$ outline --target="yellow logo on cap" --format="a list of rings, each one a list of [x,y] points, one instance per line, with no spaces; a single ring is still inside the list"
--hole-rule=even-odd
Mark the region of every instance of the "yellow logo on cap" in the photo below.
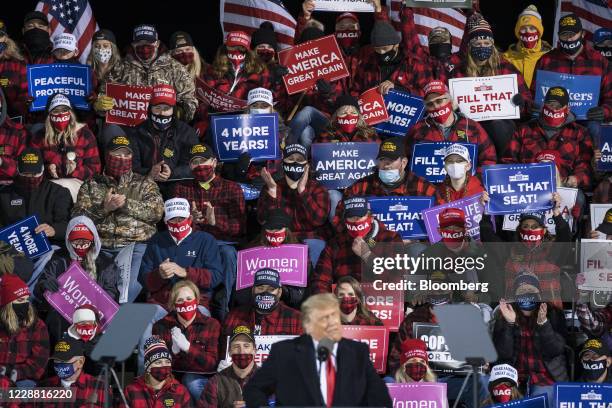
[[[577,20],[573,17],[571,16],[567,16],[560,20],[560,26],[564,27],[565,26],[573,26],[577,24]]]
[[[233,335],[245,334],[250,336],[251,334],[251,330],[246,326],[242,325],[237,327],[233,330]]]
[[[70,351],[70,345],[65,341],[61,341],[56,344],[54,349],[56,353],[57,352],[66,352]]]
[[[124,136],[117,136],[119,137],[115,137],[112,142],[116,145],[122,145],[129,146],[129,140]]]
[[[206,152],[207,148],[204,145],[198,144],[192,147],[190,151],[191,154],[202,153]]]
[[[163,155],[168,158],[170,158],[174,156],[174,151],[168,148],[165,148]]]
[[[604,221],[607,223],[612,223],[612,210],[608,210],[606,213],[606,215]]]
[[[170,398],[164,400],[164,406],[169,407],[171,407],[175,405],[175,403],[174,399]]]
[[[384,142],[382,146],[381,147],[381,151],[389,152],[393,152],[397,150],[397,146],[394,144],[390,142]]]
[[[596,339],[590,339],[585,343],[584,348],[600,348],[602,347],[602,343],[600,340]]]
[[[38,164],[39,160],[38,156],[36,154],[32,153],[28,153],[22,157],[22,162],[26,163],[27,164]]]
[[[554,88],[550,90],[550,94],[554,96],[564,97],[563,96],[565,95],[562,89],[558,88]]]

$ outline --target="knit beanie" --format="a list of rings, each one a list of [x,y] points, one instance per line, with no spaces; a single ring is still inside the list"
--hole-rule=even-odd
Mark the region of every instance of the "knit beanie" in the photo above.
[[[371,36],[370,41],[372,47],[380,47],[399,44],[401,40],[400,36],[393,26],[389,23],[385,21],[377,21],[374,26],[371,32]]]
[[[534,5],[530,5],[523,10],[519,16],[514,30],[516,38],[520,40],[520,31],[521,27],[529,25],[534,26],[538,30],[540,37],[543,36],[544,28],[542,22],[542,18],[538,11],[537,7]]]
[[[490,24],[483,18],[477,21],[471,28],[468,32],[468,41],[470,42],[474,40],[482,39],[486,39],[494,41],[493,34]]]
[[[266,21],[261,24],[259,29],[255,30],[252,34],[251,41],[251,49],[255,49],[258,45],[263,44],[267,44],[271,46],[274,50],[278,50],[278,46],[276,37],[273,25],[268,21]]]
[[[144,367],[146,372],[149,366],[156,361],[162,359],[168,359],[172,362],[172,356],[168,349],[166,344],[160,337],[156,336],[151,336],[145,341],[144,348]]]
[[[13,274],[9,274],[2,276],[0,283],[0,307],[4,306],[19,298],[30,294],[28,286],[17,276]]]

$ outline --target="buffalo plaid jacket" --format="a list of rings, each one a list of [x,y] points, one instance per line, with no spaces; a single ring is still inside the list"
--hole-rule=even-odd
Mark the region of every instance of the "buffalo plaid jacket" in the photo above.
[[[0,165],[0,181],[10,181],[15,177],[17,170],[17,158],[26,147],[27,137],[27,132],[23,126],[10,120],[8,117],[0,127],[0,157],[3,161]]]
[[[49,355],[49,340],[47,328],[42,320],[37,319],[31,327],[27,328],[23,327],[15,335],[9,335],[4,327],[0,327],[0,366],[6,366],[9,373],[14,368],[17,372],[17,381],[27,379],[37,381],[44,375]]]
[[[207,317],[202,314],[198,311],[194,320],[187,328],[183,327],[179,321],[175,312],[173,312],[154,324],[152,333],[161,337],[170,349],[172,345],[172,339],[171,328],[178,327],[191,344],[187,354],[183,351],[173,355],[173,370],[206,373],[215,372],[217,366],[219,338],[221,328],[219,322],[213,318]]]
[[[413,322],[424,323],[435,323],[437,322],[434,314],[432,313],[430,305],[424,305],[415,307],[413,311],[405,317],[400,325],[398,335],[393,343],[392,342],[388,358],[388,372],[394,374],[400,364],[401,348],[401,344],[405,339],[414,339],[413,326]]]
[[[82,372],[70,388],[76,396],[74,402],[58,402],[52,403],[54,407],[61,408],[78,407],[76,408],[104,407],[104,401],[103,382],[97,383],[97,378],[86,373]],[[62,388],[60,377],[54,376],[43,381],[40,386],[45,387]],[[48,407],[50,403],[38,403],[27,406],[38,407]]]
[[[131,408],[165,408],[169,407],[178,408],[188,408],[192,407],[192,403],[190,394],[187,388],[174,378],[169,379],[159,391],[155,391],[144,382],[144,377],[141,376],[136,378],[132,383],[125,388],[125,394],[127,402]],[[126,408],[125,404],[121,403],[118,407]]]
[[[218,174],[210,184],[210,188],[207,190],[200,186],[197,181],[187,181],[177,184],[174,191],[174,196],[187,199],[190,203],[195,202],[198,208],[204,215],[206,209],[205,202],[209,202],[214,207],[215,219],[215,226],[194,223],[194,227],[198,230],[202,230],[209,233],[219,240],[238,240],[245,233],[246,227],[246,206],[243,192],[239,184],[222,178]]]
[[[254,333],[256,324],[261,324],[261,332],[255,335],[302,335],[301,317],[300,312],[287,306],[280,301],[278,305],[270,314],[264,315],[260,315],[249,305],[247,305],[232,309],[226,317],[224,322],[222,331],[223,335],[221,342],[224,346],[226,337],[231,335],[234,328],[241,325],[248,326]]]
[[[150,272],[146,274],[146,288],[149,292],[148,301],[151,303],[155,303],[165,308],[167,307],[167,303],[173,286],[176,282],[175,278],[167,279],[163,279],[160,274],[157,266]],[[209,297],[204,292],[211,288],[212,282],[211,272],[207,268],[201,267],[186,267],[186,275],[185,279],[192,281],[201,291],[199,304],[208,307],[209,301]]]
[[[545,132],[537,118],[525,124],[520,125],[514,134],[502,158],[502,163],[533,163],[537,155],[543,150],[550,149],[559,152],[562,161],[556,164],[562,178],[572,175],[576,176],[580,188],[584,189],[590,187],[592,176],[591,160],[593,155],[593,144],[586,128],[574,122],[566,124],[551,138],[547,139]]]
[[[5,95],[8,107],[8,112],[9,116],[22,115],[25,122],[28,107],[26,101],[28,92],[27,75],[26,66],[25,62],[14,59],[0,59],[0,85]]]
[[[612,121],[612,75],[608,60],[590,46],[585,44],[582,50],[573,61],[557,48],[542,56],[536,65],[534,72],[534,78],[531,84],[532,89],[535,95],[537,79],[537,71],[541,70],[578,75],[601,75],[601,80],[599,106],[603,106],[605,113],[605,122]]]
[[[484,188],[479,178],[468,174],[467,185],[462,189],[458,191],[454,190],[448,176],[445,179],[442,183],[436,184],[437,191],[436,198],[436,205],[439,205],[469,197],[484,191]]]

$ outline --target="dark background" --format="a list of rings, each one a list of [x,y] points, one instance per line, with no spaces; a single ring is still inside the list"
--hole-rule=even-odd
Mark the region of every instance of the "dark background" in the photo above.
[[[165,2],[134,0],[89,0],[100,28],[110,28],[116,35],[121,50],[131,41],[131,31],[134,26],[143,22],[156,24],[161,41],[166,41],[174,31],[183,30],[190,33],[202,55],[206,60],[210,61],[222,39],[222,34],[219,21],[219,0],[190,1],[186,0],[172,0]],[[514,27],[519,13],[530,4],[536,5],[543,18],[545,30],[544,37],[548,42],[552,42],[555,6],[555,0],[480,0],[482,12],[493,28],[497,45],[504,50],[516,40],[514,36]],[[0,10],[0,18],[4,19],[11,37],[19,40],[23,16],[35,7],[37,2],[33,0],[12,1]],[[314,17],[325,24],[327,33],[333,32],[336,13],[314,13]],[[360,14],[362,28],[362,42],[369,43],[369,33],[373,18],[368,14]],[[284,0],[285,5],[296,19],[301,7],[302,0]]]

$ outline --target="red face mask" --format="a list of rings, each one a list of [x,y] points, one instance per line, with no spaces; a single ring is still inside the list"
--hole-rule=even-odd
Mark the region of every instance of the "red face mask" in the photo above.
[[[198,303],[197,298],[189,301],[185,301],[181,303],[175,303],[175,308],[178,316],[180,316],[184,321],[189,321],[196,315]]]
[[[436,110],[433,111],[428,114],[433,120],[441,124],[447,123],[446,122],[452,113],[452,104],[450,101],[445,104]]]
[[[278,247],[283,244],[286,238],[286,228],[281,231],[274,232],[265,230],[265,236],[266,240],[270,243],[270,245],[274,247]]]
[[[65,131],[68,126],[71,118],[71,114],[70,110],[65,112],[57,113],[51,113],[49,116],[51,124],[56,131],[61,132]]]
[[[254,356],[251,354],[236,353],[231,355],[233,364],[235,364],[238,368],[243,369],[247,368],[252,361]]]
[[[558,109],[551,108],[545,105],[544,105],[542,109],[542,117],[545,124],[551,127],[560,127],[566,120],[568,113],[568,106]]]
[[[97,329],[97,324],[95,323],[87,323],[83,324],[79,324],[75,325],[75,330],[80,337],[84,342],[88,342],[89,341],[95,336]]]
[[[273,59],[275,55],[275,51],[272,49],[264,48],[260,48],[262,49],[257,49],[256,52],[259,57],[264,63],[268,63]]]
[[[79,258],[80,259],[84,259],[86,256],[91,247],[92,243],[91,241],[87,241],[86,243],[82,244],[78,244],[71,242],[72,247],[74,251]]]
[[[130,157],[127,158],[110,154],[109,153],[106,157],[105,173],[109,176],[113,177],[117,179],[124,175],[132,170],[132,158]]]
[[[353,312],[357,307],[359,303],[359,299],[356,297],[347,296],[343,296],[340,303],[340,307],[341,311],[343,314],[347,315]]]
[[[465,230],[457,231],[446,229],[440,229],[441,241],[450,249],[457,249],[461,246],[465,239]]]
[[[530,49],[534,48],[539,40],[539,34],[538,32],[532,33],[525,33],[521,32],[520,35],[520,40],[525,48]]]
[[[161,382],[165,380],[171,375],[172,371],[172,367],[170,366],[166,366],[162,367],[152,367],[149,372],[150,372],[150,375],[158,381]]]
[[[345,224],[349,234],[352,238],[363,237],[367,235],[370,230],[372,226],[372,220],[370,215],[365,220],[353,222],[345,221]]]
[[[174,222],[167,222],[168,230],[171,235],[178,241],[180,241],[186,237],[191,231],[192,220],[190,216],[184,220],[180,222],[172,223]]]
[[[40,186],[43,180],[43,175],[37,176],[25,176],[17,173],[16,180],[16,184],[27,191],[32,191]]]
[[[346,133],[351,133],[355,130],[358,121],[359,115],[355,114],[348,114],[343,117],[337,117],[337,122],[341,130]]]
[[[206,182],[210,180],[213,176],[214,172],[214,166],[210,165],[201,164],[196,166],[191,170],[194,177],[198,182]]]
[[[519,231],[520,240],[527,246],[536,246],[540,244],[545,234],[546,230],[544,229],[533,230],[529,229],[525,229],[521,228]]]
[[[194,52],[184,52],[173,55],[173,58],[185,66],[190,64],[194,62],[195,56]]]
[[[237,70],[241,65],[244,61],[246,57],[245,53],[241,51],[227,51],[227,56],[233,65],[235,70]]]
[[[505,403],[511,401],[511,394],[512,390],[510,386],[502,383],[497,385],[492,388],[492,396],[493,400],[497,403]]]
[[[360,30],[336,30],[335,34],[338,44],[343,48],[347,49],[358,45],[359,43],[360,34],[361,34]]]
[[[145,45],[141,45],[134,47],[134,49],[135,53],[138,58],[143,61],[147,61],[151,59],[155,53],[156,49],[155,45],[149,44],[143,44]]]
[[[406,374],[412,379],[417,382],[423,379],[427,371],[427,367],[420,363],[412,362],[406,364],[405,369]]]

